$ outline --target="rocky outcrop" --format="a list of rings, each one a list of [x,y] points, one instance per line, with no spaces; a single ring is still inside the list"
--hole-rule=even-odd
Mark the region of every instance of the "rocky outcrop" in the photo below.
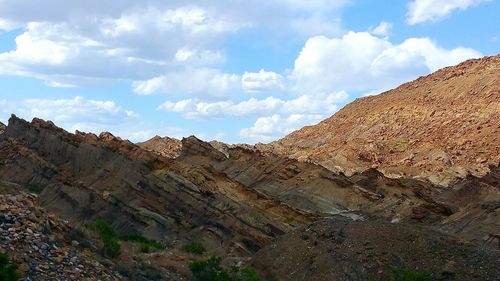
[[[149,151],[153,151],[162,156],[168,158],[176,158],[180,153],[182,144],[180,140],[173,138],[156,136],[151,139],[147,141],[136,144],[144,149]]]
[[[116,272],[111,270],[109,266],[101,264],[96,257],[83,252],[77,241],[68,239],[68,234],[75,231],[68,222],[60,219],[56,216],[47,212],[41,208],[36,206],[36,197],[22,192],[16,195],[9,193],[0,195],[0,251],[8,254],[11,259],[19,263],[19,270],[25,280],[125,280],[125,278]],[[7,191],[4,187],[10,184],[0,184],[0,193]]]
[[[448,67],[379,95],[361,98],[349,104],[332,116],[316,125],[302,128],[276,142],[270,144],[267,149],[301,160],[319,163],[331,170],[344,172],[348,174],[374,167],[393,177],[405,175],[425,177],[440,185],[447,185],[457,178],[462,178],[469,174],[480,176],[488,173],[488,165],[500,163],[500,55],[480,59],[470,60],[453,67]]]
[[[5,131],[6,127],[1,121],[0,123],[0,134],[1,134]]]

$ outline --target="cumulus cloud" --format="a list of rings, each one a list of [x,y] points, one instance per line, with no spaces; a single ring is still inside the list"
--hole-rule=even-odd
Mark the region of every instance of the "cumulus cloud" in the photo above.
[[[252,92],[257,92],[269,90],[275,90],[279,91],[284,90],[284,81],[283,76],[277,73],[261,69],[259,72],[245,72],[242,76],[242,88],[247,91]]]
[[[164,111],[181,113],[185,118],[203,118],[244,117],[267,116],[277,113],[286,114],[312,114],[326,116],[335,112],[338,108],[338,104],[346,100],[348,96],[346,92],[339,92],[327,94],[304,95],[293,99],[285,100],[273,97],[269,97],[262,99],[251,98],[247,100],[236,103],[230,100],[214,102],[204,102],[194,99],[187,99],[176,102],[166,101],[157,108]]]
[[[88,99],[79,96],[67,99],[26,99],[18,101],[9,101],[4,99],[0,99],[0,121],[6,124],[12,112],[23,119],[30,120],[35,117],[53,121],[57,126],[61,127],[70,132],[77,130],[87,132],[92,132],[98,134],[103,131],[109,131],[118,136],[124,139],[128,139],[134,142],[144,141],[156,135],[167,135],[172,137],[181,138],[190,134],[185,128],[180,128],[169,126],[161,123],[154,126],[146,121],[137,113],[123,108],[113,101]]]
[[[25,30],[16,40],[16,49],[6,52],[0,53],[1,74],[28,76],[43,80],[48,85],[71,85],[75,86],[121,80],[148,80],[172,72],[184,71],[184,67],[194,67],[211,68],[225,60],[222,48],[223,39],[244,28],[261,28],[269,34],[277,30],[286,34],[299,32],[292,22],[304,19],[300,28],[311,29],[317,28],[317,22],[308,20],[312,18],[320,18],[325,22],[336,22],[335,11],[349,1],[307,1],[297,0],[247,1],[237,0],[228,2],[219,0],[201,1],[172,1],[150,0],[139,3],[132,0],[99,2],[95,0],[70,2],[61,0],[33,1],[18,1],[0,0],[0,30],[9,30],[20,27]]]
[[[329,38],[322,36],[313,37],[308,40],[295,62],[293,70],[288,78],[292,81],[294,90],[298,92],[330,92],[343,90],[348,91],[363,91],[391,87],[438,69],[439,68],[455,64],[470,58],[481,57],[480,53],[472,49],[459,47],[451,50],[442,48],[428,38],[411,38],[398,45],[394,45],[386,38],[381,38],[374,36],[367,32],[351,32],[339,38]]]
[[[138,81],[134,81],[132,86],[135,93],[145,95],[149,95],[156,92],[162,92],[176,95],[206,95],[216,97],[224,97],[228,95],[232,92],[241,90],[241,79],[240,75],[224,73],[217,69],[209,68],[189,68],[182,71],[172,72],[146,80]]]
[[[388,36],[391,32],[393,27],[393,23],[382,21],[376,26],[372,28],[370,28],[370,33],[380,36]]]
[[[57,123],[72,124],[80,124],[84,119],[85,123],[104,124],[112,125],[126,119],[137,118],[138,114],[128,110],[124,110],[113,101],[107,101],[91,100],[78,96],[71,99],[25,99],[21,105],[26,113],[33,117],[37,117],[51,120]],[[78,126],[72,126],[76,129],[79,129]]]
[[[490,0],[415,0],[408,3],[408,11],[406,20],[408,24],[413,25],[425,22],[433,22],[438,21],[448,16],[456,10],[465,10],[471,7],[473,7],[485,2],[492,1]]]
[[[246,128],[240,130],[240,136],[256,142],[267,142],[275,140],[282,136],[290,133],[298,128],[308,125],[312,125],[320,121],[323,117],[323,115],[315,114],[293,114],[286,117],[278,114],[267,117],[261,117],[257,119],[252,127]]]

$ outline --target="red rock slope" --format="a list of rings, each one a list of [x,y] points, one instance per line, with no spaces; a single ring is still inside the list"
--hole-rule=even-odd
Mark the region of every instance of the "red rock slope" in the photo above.
[[[319,163],[332,170],[338,170],[348,173],[373,167],[377,167],[387,175],[399,175],[424,176],[437,183],[446,185],[453,179],[468,174],[481,175],[487,172],[489,164],[498,164],[500,160],[500,55],[480,59],[470,60],[455,66],[442,69],[432,74],[402,85],[397,88],[379,95],[361,98],[354,101],[329,118],[316,125],[303,128],[270,145],[274,151],[299,159]]]

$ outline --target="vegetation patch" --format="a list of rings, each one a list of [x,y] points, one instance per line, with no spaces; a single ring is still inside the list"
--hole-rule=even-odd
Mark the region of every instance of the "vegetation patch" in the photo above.
[[[7,254],[1,253],[0,254],[0,280],[3,281],[15,281],[19,280],[19,277],[16,271],[18,268],[18,264],[11,261],[10,260]]]
[[[24,183],[24,187],[31,193],[40,194],[44,189],[45,187],[46,186],[38,183],[29,182],[25,184]]]
[[[201,261],[194,261],[189,263],[189,267],[193,275],[193,280],[196,281],[260,281],[254,269],[249,267],[237,268],[232,268],[229,272],[221,268],[220,263],[222,259],[221,257],[212,257]]]
[[[98,233],[103,243],[103,247],[101,250],[102,254],[109,257],[114,258],[119,256],[121,251],[121,246],[119,241],[125,241],[140,244],[140,248],[142,252],[149,252],[153,249],[158,249],[160,250],[166,248],[163,244],[158,241],[146,238],[139,234],[130,234],[120,235],[115,232],[109,223],[101,219],[99,219],[90,224],[90,228]]]
[[[105,221],[100,219],[93,222],[89,227],[98,233],[103,243],[101,250],[102,255],[114,258],[119,256],[121,252],[121,247],[118,241],[118,237],[110,225]]]
[[[120,240],[130,242],[139,243],[141,246],[141,248],[146,248],[150,249],[152,248],[160,250],[165,249],[165,247],[161,242],[151,239],[149,239],[139,234],[130,234],[126,235],[121,235],[119,238]]]
[[[204,246],[200,243],[196,242],[191,242],[193,243],[188,243],[183,246],[182,248],[185,252],[192,253],[197,255],[201,255],[206,252],[206,250]]]

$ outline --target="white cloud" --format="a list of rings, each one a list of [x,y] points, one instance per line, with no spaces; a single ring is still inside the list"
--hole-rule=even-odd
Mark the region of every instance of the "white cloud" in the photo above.
[[[344,102],[348,96],[346,92],[336,92],[329,94],[324,94],[306,95],[300,96],[294,99],[286,100],[279,99],[271,96],[264,99],[260,99],[253,98],[236,103],[229,100],[214,102],[204,102],[194,99],[187,99],[176,102],[167,101],[160,105],[157,109],[169,112],[181,113],[186,118],[204,118],[245,117],[254,117],[271,115],[277,113],[289,115],[294,114],[312,114],[326,116],[330,115],[338,109],[338,104]]]
[[[307,114],[293,114],[286,117],[276,114],[268,117],[261,117],[257,119],[252,127],[240,130],[240,136],[256,142],[267,142],[275,140],[278,138],[290,133],[297,129],[307,125],[312,125],[320,121],[323,117],[323,115]]]
[[[406,20],[408,24],[413,25],[425,22],[434,22],[442,19],[446,17],[456,10],[465,10],[471,7],[476,6],[484,2],[491,1],[489,0],[415,0],[408,3],[408,11]]]
[[[322,36],[310,38],[306,43],[296,61],[290,76],[291,83],[295,92],[332,92],[344,90],[349,91],[370,91],[374,89],[388,88],[413,79],[421,75],[426,74],[439,68],[455,64],[470,58],[481,57],[480,53],[472,49],[461,47],[449,50],[438,46],[428,38],[411,38],[398,45],[394,45],[386,38],[378,38],[366,32],[351,32],[339,38],[329,38]]]
[[[148,80],[134,81],[132,86],[135,93],[147,95],[157,92],[161,92],[176,95],[200,95],[204,94],[209,96],[220,97],[224,97],[235,91],[241,91],[241,79],[240,75],[223,73],[216,69],[206,68],[200,68],[194,69],[190,68],[183,71],[173,72],[158,76]]]
[[[285,88],[284,84],[284,80],[283,76],[277,73],[273,72],[269,72],[262,69],[258,72],[245,72],[242,76],[241,83],[242,81],[242,88],[247,91],[252,92],[257,92],[271,90],[281,91]]]
[[[393,23],[382,21],[377,26],[370,29],[370,33],[380,36],[389,36],[389,35],[391,32],[393,27]]]
[[[17,37],[15,50],[0,53],[1,74],[28,76],[43,80],[47,85],[71,85],[75,86],[121,80],[132,81],[144,81],[173,72],[186,71],[186,68],[212,68],[224,61],[223,44],[225,38],[244,28],[262,29],[262,40],[273,39],[277,33],[283,36],[300,33],[311,34],[296,29],[296,21],[300,22],[300,29],[318,30],[319,19],[326,29],[331,29],[329,24],[340,25],[335,11],[350,1],[259,0],[250,2],[241,0],[229,1],[215,0],[203,1],[199,0],[177,1],[149,0],[143,3],[129,0],[100,2],[96,0],[80,1],[47,0],[23,1],[0,0],[0,31],[23,27],[26,31]]]
[[[53,121],[56,125],[61,127],[70,132],[77,130],[87,132],[92,132],[98,134],[103,131],[109,131],[118,136],[124,139],[128,139],[134,142],[143,141],[148,139],[156,135],[166,135],[179,138],[191,134],[184,129],[168,126],[161,124],[153,126],[149,123],[144,122],[140,115],[133,111],[124,109],[112,101],[87,99],[78,96],[70,99],[26,99],[18,102],[5,100],[0,100],[0,121],[6,124],[9,118],[12,113],[27,120],[30,120],[35,117]]]
[[[135,118],[139,116],[132,111],[124,110],[113,101],[109,101],[89,100],[78,96],[72,99],[27,99],[22,103],[23,111],[31,116],[51,120],[57,123],[68,124],[81,124],[83,120],[87,123],[102,124],[107,124],[112,125],[117,122],[126,119]],[[78,126],[73,125],[72,129],[79,129]]]

